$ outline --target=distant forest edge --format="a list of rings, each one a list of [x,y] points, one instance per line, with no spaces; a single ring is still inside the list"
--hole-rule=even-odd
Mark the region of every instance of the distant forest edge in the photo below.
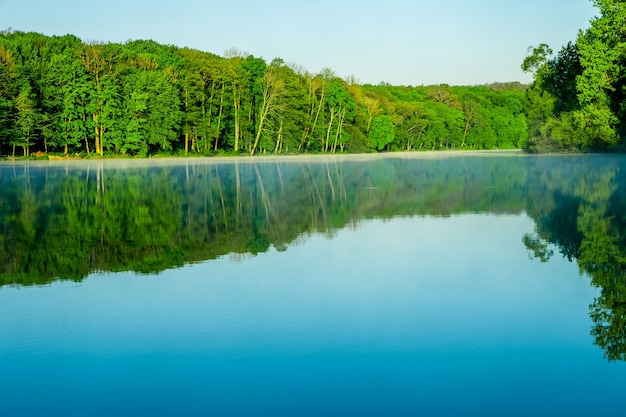
[[[36,152],[79,155],[132,155],[145,156],[159,154],[207,155],[218,154],[374,152],[379,151],[412,150],[519,148],[527,141],[525,86],[515,83],[473,87],[361,85],[354,79],[340,79],[328,68],[315,75],[277,58],[271,62],[231,49],[222,57],[210,53],[143,40],[115,43],[89,44],[72,35],[54,36],[5,30],[0,35],[0,154],[28,157]]]
[[[232,48],[221,57],[207,52],[161,44],[151,40],[139,40],[122,43],[85,43],[73,35],[55,36],[6,30],[0,33],[0,154],[27,156],[40,153],[88,156],[153,156],[161,154],[190,155],[282,153],[355,153],[408,150],[471,149],[497,149],[518,148],[538,152],[554,152],[624,150],[626,107],[626,1],[594,0],[600,15],[555,57],[547,44],[532,48],[521,67],[535,75],[530,87],[515,82],[478,86],[423,86],[361,85],[354,77],[340,78],[329,68],[315,74],[277,58],[269,62]]]

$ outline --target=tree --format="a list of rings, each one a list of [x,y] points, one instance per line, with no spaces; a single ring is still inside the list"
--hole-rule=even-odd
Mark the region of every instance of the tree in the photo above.
[[[12,100],[15,94],[16,87],[15,82],[17,75],[15,66],[15,62],[12,51],[0,43],[0,145],[9,141],[13,134],[13,104]]]
[[[471,128],[475,126],[480,123],[480,115],[481,109],[480,105],[477,101],[470,99],[463,102],[462,106],[464,117],[464,125],[462,141],[460,146],[465,148],[467,138]]]
[[[233,134],[233,150],[239,153],[241,136],[242,131],[241,126],[241,115],[243,103],[243,97],[244,89],[247,87],[248,77],[243,66],[243,60],[249,55],[235,49],[231,49],[226,51],[225,55],[228,59],[227,70],[230,83],[233,112],[232,116],[234,125]]]
[[[124,116],[125,134],[116,139],[116,149],[123,154],[135,153],[146,157],[151,146],[155,147],[160,150],[171,150],[178,134],[178,129],[182,116],[180,109],[180,101],[177,90],[172,84],[167,74],[168,70],[147,69],[137,68],[130,71],[124,78],[125,91],[124,96]]]
[[[102,156],[105,148],[110,148],[112,144],[106,143],[106,133],[108,132],[114,135],[118,129],[118,123],[121,110],[118,81],[119,68],[116,62],[120,55],[118,46],[109,44],[95,44],[85,45],[81,55],[81,62],[89,73],[92,92],[89,105],[94,133],[94,151]]]
[[[45,85],[46,87],[42,92],[44,100],[44,108],[48,116],[49,128],[44,131],[44,135],[46,135],[44,147],[47,153],[49,145],[63,148],[64,155],[68,153],[70,148],[78,150],[83,142],[85,146],[85,150],[89,151],[88,137],[91,125],[89,120],[90,116],[88,106],[91,91],[87,72],[83,65],[70,55],[64,53],[54,55],[49,62]]]
[[[555,115],[559,115],[564,112],[575,110],[578,106],[578,93],[576,84],[578,76],[582,74],[582,69],[578,47],[575,43],[570,42],[559,51],[556,57],[548,61],[548,70],[543,79],[543,85],[557,100],[554,107]]]
[[[356,103],[345,87],[345,82],[335,77],[330,82],[328,86],[328,93],[327,106],[329,113],[327,121],[328,123],[323,148],[324,152],[332,151],[334,154],[338,145],[342,146],[346,139],[343,128],[345,122],[353,120],[356,108]],[[335,129],[334,135],[332,135],[333,126]]]
[[[367,95],[364,99],[364,104],[367,111],[367,124],[366,133],[369,133],[373,119],[381,113],[380,103],[376,98],[372,97],[367,97]]]
[[[251,157],[253,155],[257,147],[263,131],[267,118],[273,116],[278,116],[278,112],[281,106],[280,100],[281,100],[284,93],[284,83],[280,76],[276,65],[271,65],[264,71],[262,86],[262,98],[260,107],[258,111],[257,122],[257,126],[255,140],[251,148],[250,153]]]
[[[304,74],[304,78],[307,85],[308,94],[307,95],[307,101],[309,109],[306,121],[298,149],[298,150],[307,149],[315,142],[320,119],[327,99],[327,92],[329,79],[321,75],[312,76],[309,74]]]
[[[551,48],[547,44],[543,43],[536,47],[529,47],[528,50],[529,54],[524,60],[521,67],[524,72],[530,72],[537,76],[542,74],[548,71],[548,61],[553,52]]]
[[[206,117],[206,81],[202,74],[200,60],[195,56],[195,51],[185,50],[183,53],[183,62],[181,70],[179,74],[179,83],[182,95],[181,100],[183,107],[182,121],[184,140],[184,152],[195,151],[197,147],[199,138],[202,138],[200,147],[208,150],[209,144],[206,136],[207,132],[206,126],[210,124],[205,121]]]
[[[274,152],[278,153],[287,152],[295,152],[301,143],[300,139],[306,129],[309,105],[309,98],[307,88],[308,77],[303,76],[295,71],[289,66],[272,62],[270,66],[275,67],[279,77],[283,84],[283,91],[277,113],[279,114],[272,121],[272,133],[275,137],[275,141]]]
[[[390,117],[386,115],[383,115],[374,117],[369,134],[368,136],[372,147],[380,151],[393,141],[395,132],[393,123]]]
[[[15,156],[15,146],[22,146],[24,156],[29,155],[29,150],[34,140],[34,134],[38,116],[36,111],[34,98],[30,85],[26,84],[21,90],[15,101],[15,105],[17,112],[16,124],[17,130],[17,135],[13,143],[13,156]]]
[[[544,44],[532,50],[532,54],[525,59],[522,68],[535,74],[535,80],[528,92],[529,104],[529,139],[525,147],[543,150],[585,150],[614,149],[626,136],[626,131],[622,121],[626,113],[626,77],[624,69],[626,62],[626,29],[624,25],[626,18],[626,2],[618,0],[594,0],[594,4],[599,10],[599,16],[593,19],[589,28],[580,32],[575,43],[568,43],[555,58],[550,58],[552,51]]]
[[[626,17],[626,2],[615,0],[594,0],[594,5],[600,9],[600,16],[592,20],[590,29],[579,34],[577,44],[582,72],[576,79],[576,85],[580,107],[574,114],[574,118],[578,126],[588,133],[590,147],[603,147],[607,145],[614,145],[618,140],[617,130],[620,123],[619,115],[622,107],[624,93],[623,88],[626,83],[626,79],[624,75],[624,64],[626,57],[626,28],[624,24]]]

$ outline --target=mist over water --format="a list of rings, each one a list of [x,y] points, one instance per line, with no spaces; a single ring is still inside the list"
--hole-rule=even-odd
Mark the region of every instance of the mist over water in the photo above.
[[[118,166],[109,163],[0,165],[0,256],[4,265],[0,273],[0,415],[417,415],[592,415],[620,410],[625,377],[621,299],[625,282],[622,267],[625,181],[622,157],[539,157],[477,154],[430,157],[274,159],[247,161],[180,160],[157,164]]]

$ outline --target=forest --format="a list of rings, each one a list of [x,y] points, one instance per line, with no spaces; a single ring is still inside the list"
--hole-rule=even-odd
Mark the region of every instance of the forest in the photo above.
[[[443,85],[421,86],[362,85],[352,76],[341,78],[327,68],[316,74],[277,58],[270,62],[235,49],[225,51],[224,56],[145,40],[136,40],[123,43],[85,43],[74,35],[55,36],[7,30],[0,33],[0,154],[14,157],[44,155],[95,157],[182,155],[333,153],[358,153],[405,150],[472,149],[503,149],[524,146],[527,136],[525,86],[515,83],[467,87]]]
[[[532,152],[623,151],[626,147],[626,44],[626,0],[592,0],[598,11],[588,27],[555,54],[547,44],[529,48],[529,55],[522,61],[522,69],[535,75],[531,86],[515,82],[476,86],[402,86],[361,84],[353,75],[342,78],[326,67],[317,74],[277,57],[270,62],[233,48],[219,56],[212,53],[145,40],[130,40],[124,43],[84,42],[74,35],[56,36],[8,30],[0,31],[0,154],[12,157],[100,157],[185,155],[233,155],[319,153],[353,153],[453,149],[500,149],[519,148]]]
[[[530,54],[523,62],[522,69],[534,73],[534,81],[527,91],[529,139],[523,147],[529,151],[540,152],[624,151],[626,144],[626,44],[626,0],[593,0],[600,14],[590,21],[590,27],[579,32],[577,38],[566,45],[555,55],[549,45],[543,44],[531,49]]]

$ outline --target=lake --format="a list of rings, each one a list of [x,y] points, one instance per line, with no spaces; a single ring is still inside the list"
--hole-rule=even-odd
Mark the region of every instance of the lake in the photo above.
[[[517,152],[487,153],[474,152],[369,156],[22,162],[0,164],[0,416],[348,416],[571,416],[622,415],[626,382],[626,192],[626,157],[614,155],[527,156]]]

